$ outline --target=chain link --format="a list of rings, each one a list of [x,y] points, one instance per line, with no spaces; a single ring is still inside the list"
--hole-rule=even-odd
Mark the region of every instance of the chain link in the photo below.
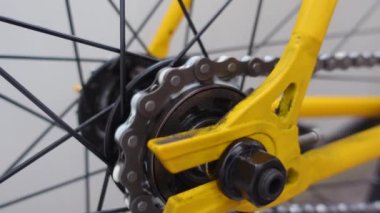
[[[274,212],[279,213],[298,213],[302,212],[311,213],[324,213],[329,212],[333,213],[342,212],[351,212],[372,213],[376,213],[380,212],[380,201],[377,201],[369,203],[362,202],[350,204],[345,203],[329,204],[325,204],[321,203],[317,204],[299,204],[291,203],[278,206],[272,209],[267,209],[259,212],[264,213],[270,213]]]
[[[250,57],[245,57],[240,60],[228,57],[220,57],[215,60],[199,57],[191,57],[183,66],[177,67],[167,67],[160,70],[157,75],[156,81],[146,89],[135,93],[131,100],[131,111],[129,117],[117,130],[115,136],[121,152],[119,159],[114,169],[113,176],[114,180],[124,186],[128,193],[128,199],[132,212],[160,212],[164,204],[162,200],[159,199],[152,193],[150,184],[146,175],[146,165],[144,161],[144,155],[147,151],[146,145],[148,138],[150,126],[155,124],[155,119],[169,104],[176,97],[196,87],[216,84],[221,85],[226,85],[240,89],[232,83],[237,76],[246,75],[254,77],[259,76],[267,76],[273,69],[280,58],[266,56],[262,58]],[[351,68],[370,67],[380,64],[380,52],[372,53],[348,53],[339,52],[333,55],[327,54],[322,54],[319,58],[316,65],[315,72],[322,70],[330,71],[339,69],[344,70]],[[380,207],[378,203],[368,204],[368,209]],[[297,206],[290,207],[280,206],[278,208],[296,208]],[[299,204],[299,208],[305,208]]]
[[[343,52],[338,52],[334,54],[321,54],[318,59],[315,70],[315,72],[323,70],[325,71],[346,70],[352,68],[369,68],[380,64],[380,52],[368,53],[370,52],[363,53],[353,52],[349,53]],[[265,76],[269,74],[273,69],[279,59],[275,57],[270,56],[266,56],[262,58],[257,58],[251,59],[254,67],[254,72],[249,73],[250,76]]]

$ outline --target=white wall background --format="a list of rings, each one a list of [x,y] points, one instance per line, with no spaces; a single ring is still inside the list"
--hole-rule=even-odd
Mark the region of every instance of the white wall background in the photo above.
[[[60,113],[77,95],[71,87],[79,82],[76,70],[76,64],[72,62],[59,62],[10,60],[0,59],[0,66],[9,72],[56,112]],[[70,140],[33,165],[18,174],[0,186],[0,205],[9,200],[68,179],[84,174],[83,158],[84,148],[74,140]],[[33,141],[48,124],[0,100],[0,173]],[[118,17],[106,0],[71,0],[77,36],[116,47],[119,43],[119,28]],[[239,0],[234,2],[203,37],[206,48],[213,49],[235,46],[247,45],[256,8],[257,1],[247,0]],[[6,24],[0,22],[0,54],[51,56],[73,56],[72,43],[61,39]],[[1,0],[0,5],[0,15],[42,26],[69,34],[69,29],[64,0]],[[82,181],[0,210],[4,212],[84,212],[84,185]],[[345,82],[316,80],[311,83],[309,94],[378,95],[380,91],[376,82],[366,83],[351,81]],[[349,32],[362,15],[373,5],[376,0],[357,1],[347,0],[340,2],[328,33]],[[256,41],[261,42],[272,29],[299,1],[283,0],[265,0]],[[136,29],[156,0],[128,0],[127,4],[126,17]],[[380,48],[379,35],[353,36],[342,50],[349,51],[374,51]],[[210,1],[195,1],[194,18],[195,25],[200,29],[208,19],[224,1],[208,0]],[[142,31],[141,38],[148,43],[152,36],[169,1],[166,0],[146,28]],[[79,44],[80,56],[107,59],[114,58],[116,54]],[[0,77],[0,93],[5,94],[37,110],[31,103]],[[104,207],[109,208],[123,206],[123,197],[111,182]],[[95,210],[100,191],[103,174],[91,178],[91,207]],[[356,72],[335,72],[334,76],[371,76],[373,80],[379,79],[378,68]],[[30,156],[65,133],[56,128],[31,152]],[[171,51],[172,56],[182,48],[185,25],[183,23],[175,36]],[[380,12],[376,12],[358,30],[376,28],[380,19]],[[323,130],[330,130],[332,126],[349,121],[346,119],[317,120]],[[260,49],[256,55],[280,55],[283,46],[272,46]],[[293,22],[292,20],[271,40],[279,40],[288,38]],[[95,63],[83,63],[86,77],[101,64]],[[329,52],[339,39],[330,39],[324,45],[321,52]],[[77,126],[76,114],[74,109],[65,119],[73,127]],[[100,161],[91,155],[91,171],[103,167]],[[247,51],[236,51],[223,54],[241,58]],[[136,41],[129,50],[139,52],[143,51]],[[191,52],[199,52],[199,46],[195,45]],[[127,29],[127,39],[131,36]]]

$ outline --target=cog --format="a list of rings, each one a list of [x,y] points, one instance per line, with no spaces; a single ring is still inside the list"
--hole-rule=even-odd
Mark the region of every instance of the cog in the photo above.
[[[115,138],[120,149],[120,156],[114,168],[113,178],[126,188],[131,211],[140,211],[137,206],[145,205],[145,212],[161,212],[165,202],[172,195],[205,183],[213,179],[212,172],[213,164],[203,165],[175,175],[169,173],[145,146],[150,138],[167,135],[191,129],[199,128],[214,124],[220,120],[232,107],[243,99],[245,95],[239,91],[236,81],[240,74],[246,70],[242,67],[244,63],[232,58],[221,58],[215,62],[199,57],[192,57],[183,66],[174,68],[169,67],[163,68],[159,71],[154,82],[147,88],[134,94],[131,100],[131,110],[128,118],[116,131]]]

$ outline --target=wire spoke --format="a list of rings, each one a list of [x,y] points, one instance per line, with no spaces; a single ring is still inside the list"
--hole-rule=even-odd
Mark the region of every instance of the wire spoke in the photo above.
[[[68,40],[73,41],[90,46],[109,51],[111,52],[120,53],[120,49],[110,46],[96,42],[81,38],[56,31],[45,28],[35,25],[9,18],[8,17],[0,16],[0,22],[2,22],[17,26],[31,30],[57,37]],[[156,60],[152,58],[147,56],[141,55],[136,54],[131,52],[125,51],[128,55],[135,56],[149,60],[155,61]]]
[[[0,55],[0,59],[20,60],[29,60],[48,61],[52,61],[69,62],[76,61],[76,58],[67,57],[63,57],[45,56],[36,56],[18,55]],[[103,63],[108,61],[104,59],[88,58],[81,58],[81,61],[84,62]]]
[[[55,124],[54,123],[52,120],[41,114],[22,104],[16,101],[11,98],[0,93],[0,98],[13,105],[27,112],[28,112],[33,115],[51,124]]]
[[[342,48],[351,37],[358,29],[362,24],[367,21],[372,14],[378,9],[378,6],[380,6],[380,2],[379,1],[375,1],[373,5],[371,5],[369,9],[364,13],[363,14],[358,21],[352,28],[340,41],[333,49],[331,52],[336,52]]]
[[[189,23],[187,23],[185,31],[184,43],[184,47],[186,47],[186,46],[189,41],[190,27]],[[191,18],[193,11],[194,5],[194,1],[190,1],[189,10],[189,17]]]
[[[90,164],[89,159],[89,151],[84,146],[84,156],[85,174],[85,179],[84,183],[85,187],[85,198],[86,212],[90,212],[90,205],[91,207],[90,198],[90,181],[89,177],[90,172],[89,165]]]
[[[176,66],[179,61],[183,58],[188,51],[194,44],[205,32],[213,23],[219,16],[227,7],[232,1],[233,0],[227,0],[223,5],[206,24],[197,35],[196,34],[193,38],[187,45],[174,59],[171,64],[171,66]]]
[[[43,156],[56,148],[73,136],[74,135],[68,133],[51,144],[31,157],[9,171],[0,177],[0,184],[19,172],[37,160]],[[107,107],[81,124],[74,130],[75,132],[76,133],[80,131],[88,126],[94,122],[99,118],[108,112],[113,108],[115,104],[111,104],[111,105]]]
[[[86,178],[86,175],[82,175],[60,183],[53,185],[37,191],[23,196],[4,203],[2,204],[0,204],[0,208],[4,208],[27,200],[44,194],[51,191],[56,190],[69,185],[77,182],[82,180]],[[89,176],[94,176],[99,174],[105,171],[106,169],[103,168],[89,173]]]
[[[18,90],[34,104],[42,110],[60,126],[64,129],[80,142],[82,144],[89,149],[98,157],[105,162],[107,162],[106,161],[103,155],[96,150],[89,141],[82,136],[80,135],[73,129],[64,121],[49,108],[44,104],[37,98],[28,90],[23,86],[7,72],[4,69],[0,68],[0,75],[11,84]]]
[[[125,91],[126,80],[125,59],[125,53],[124,51],[120,51],[120,78],[120,86],[119,90],[120,98],[120,109],[121,117],[124,118],[125,114],[125,107],[126,103],[125,102],[126,98]],[[120,0],[120,46],[120,50],[124,50],[126,45],[125,44],[125,0]]]
[[[159,0],[152,8],[148,13],[148,14],[137,29],[136,32],[136,34],[134,35],[132,37],[127,43],[126,45],[126,49],[128,49],[135,39],[137,39],[137,36],[134,36],[137,35],[139,35],[148,22],[153,16],[156,12],[158,8],[159,8],[163,1],[164,0]]]
[[[86,212],[90,212],[90,193],[89,172],[89,151],[84,146],[84,157],[85,173],[85,177],[86,177],[84,182],[85,188],[85,202]],[[82,90],[84,95],[86,95],[85,89],[85,85],[83,75],[83,71],[82,69],[80,56],[78,48],[77,43],[76,41],[73,41],[73,48],[76,61],[77,69],[78,74]],[[70,1],[71,0],[65,0],[65,3],[69,22],[71,35],[76,36],[75,32],[74,23],[71,10]]]
[[[247,53],[247,55],[251,56],[253,51],[254,44],[256,36],[256,34],[260,17],[262,6],[263,1],[262,0],[258,0],[258,2],[256,10],[256,14],[254,19],[254,23],[252,29],[252,31],[248,48]]]
[[[378,28],[370,28],[359,30],[358,30],[350,35],[352,36],[365,36],[379,34],[380,32],[380,28],[376,27]],[[345,36],[349,34],[351,32],[338,32],[336,33],[331,33],[326,36],[325,40],[330,40],[340,38]]]
[[[208,50],[209,54],[216,54],[226,52],[239,51],[244,50],[246,49],[246,45],[238,45],[238,46],[219,48],[221,49]],[[255,48],[257,52],[259,48],[277,46],[281,46],[287,44],[289,40],[287,39],[277,39],[279,40],[274,40],[266,42],[266,44],[262,46],[260,42],[258,45],[254,45],[254,50]],[[375,35],[380,33],[380,28],[369,28],[367,29],[359,30],[355,32],[352,36],[366,36]],[[331,33],[327,35],[326,34],[325,41],[330,40],[337,39],[342,37],[349,33],[350,32],[338,32],[336,33]],[[192,55],[199,55],[200,53],[201,52],[196,52],[191,54]]]
[[[262,0],[258,0],[258,2],[256,10],[256,14],[254,19],[254,23],[252,29],[252,31],[248,48],[247,53],[247,55],[251,56],[253,51],[256,35],[257,30],[260,17],[262,6],[263,1]],[[244,87],[246,78],[246,73],[244,73],[242,77],[242,79],[240,85],[240,91],[242,91]]]
[[[109,170],[106,170],[105,175],[103,181],[101,192],[98,203],[97,210],[97,211],[101,211],[104,203],[105,196],[107,191],[110,175],[110,174]]]
[[[132,34],[132,36],[136,38],[139,43],[146,53],[146,54],[150,55],[149,51],[146,45],[142,40],[134,29],[131,25],[125,17],[125,27],[126,25]],[[111,6],[114,10],[120,17],[120,10],[119,10],[116,5],[112,0],[108,0]]]
[[[84,93],[85,85],[83,76],[83,72],[81,64],[81,60],[78,48],[77,42],[75,41],[73,41],[73,48],[77,66],[77,69],[82,90]],[[65,3],[68,17],[70,28],[71,35],[76,36],[74,25],[74,23],[71,10],[70,1],[71,0],[65,0]]]
[[[24,159],[27,154],[41,141],[45,138],[48,133],[52,130],[55,125],[55,123],[52,123],[25,149],[10,165],[5,171],[3,174],[3,175],[8,172],[20,162]],[[59,116],[61,118],[62,118],[78,103],[79,99],[75,99],[71,104],[67,106]]]
[[[297,13],[299,9],[300,5],[301,4],[298,4],[284,17],[280,20],[281,21],[270,30],[268,34],[265,35],[263,40],[256,45],[253,45],[253,48],[255,48],[257,52],[260,48],[268,46],[284,45],[288,42],[288,38],[281,41],[281,43],[275,42],[270,42],[271,39],[289,22]],[[246,49],[247,47],[246,45],[242,45],[240,46],[230,47],[213,50],[211,50],[207,51],[211,54],[222,53],[220,52],[238,51]],[[196,55],[200,53],[197,53],[193,55]]]
[[[110,209],[108,210],[104,210],[93,212],[94,213],[115,213],[126,212],[130,211],[129,208],[125,207],[121,207],[121,208]]]
[[[10,24],[28,29],[46,34],[65,39],[72,41],[76,41],[81,43],[84,44],[102,49],[114,52],[119,52],[120,50],[116,48],[102,44],[84,39],[74,36],[55,31],[42,27],[13,19],[2,16],[0,16],[0,21],[3,22]]]
[[[195,36],[199,33],[198,32],[191,18],[189,13],[186,8],[185,3],[184,5],[183,0],[178,0],[178,2],[185,17],[187,21],[188,25],[192,31]],[[197,44],[198,43],[201,50],[203,54],[206,58],[208,58],[208,54],[201,39],[198,36],[197,40]]]
[[[255,47],[256,49],[257,50],[266,45],[279,31],[285,27],[288,22],[296,15],[300,7],[300,3],[299,3],[284,17],[282,18],[278,24],[273,27],[271,31],[268,32],[268,33],[260,43]],[[287,44],[287,41],[286,42]]]

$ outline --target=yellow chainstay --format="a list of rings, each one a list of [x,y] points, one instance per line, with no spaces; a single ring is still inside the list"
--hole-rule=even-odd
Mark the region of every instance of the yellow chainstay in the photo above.
[[[243,137],[249,137],[261,142],[271,154],[276,155],[284,164],[288,171],[288,181],[284,191],[276,201],[267,206],[273,206],[285,201],[304,191],[309,185],[364,162],[380,156],[380,149],[376,148],[380,126],[330,145],[301,155],[299,150],[297,121],[301,110],[302,103],[316,60],[318,53],[336,4],[336,0],[304,0],[290,40],[279,62],[273,71],[257,90],[234,108],[223,121],[215,126],[171,136],[172,143],[161,143],[169,138],[157,138],[149,141],[148,146],[168,170],[175,173],[212,161],[217,160],[226,147],[234,140]],[[234,201],[226,198],[218,189],[214,181],[170,197],[165,208],[164,212],[224,212],[232,210],[245,211],[252,211],[258,208],[245,201]],[[159,57],[164,57],[167,53],[172,35],[182,17],[179,6],[173,1],[161,27],[150,48],[150,52]],[[272,106],[280,96],[282,99],[277,110],[273,110]],[[350,156],[355,150],[355,157]],[[188,6],[190,1],[185,1]]]

